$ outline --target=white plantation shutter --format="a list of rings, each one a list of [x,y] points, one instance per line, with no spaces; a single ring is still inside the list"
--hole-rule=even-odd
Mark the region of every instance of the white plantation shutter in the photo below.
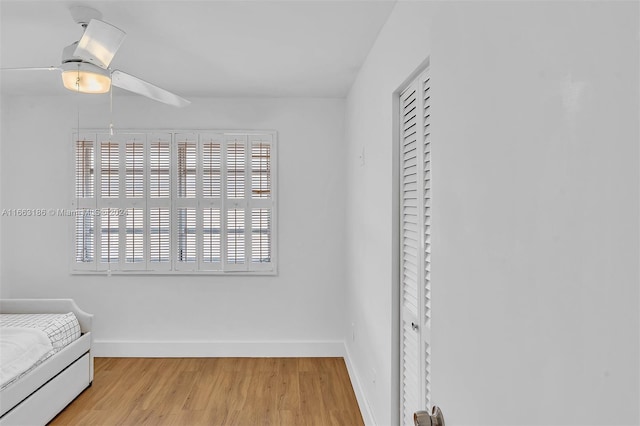
[[[121,220],[125,226],[122,238],[124,251],[119,269],[128,270],[146,270],[147,257],[146,253],[147,239],[145,231],[146,201],[147,191],[145,183],[146,142],[146,134],[126,134],[121,139],[124,146],[125,156],[124,164],[125,200],[119,207],[118,214],[124,215]]]
[[[208,199],[220,200],[222,193],[221,181],[222,177],[222,138],[216,135],[203,135],[201,144],[202,148],[203,190],[202,197]]]
[[[180,273],[275,272],[275,205],[274,188],[275,174],[274,133],[208,132],[141,132],[137,133],[74,135],[74,207],[78,210],[73,224],[73,270],[176,272]]]
[[[194,133],[176,134],[176,139],[174,156],[176,165],[176,171],[174,184],[175,191],[173,216],[175,220],[173,224],[175,245],[174,254],[175,269],[183,271],[197,271],[198,260],[197,239],[197,213],[198,201],[196,196],[197,188],[198,160],[198,135]]]
[[[138,208],[127,208],[125,218],[126,226],[126,254],[125,259],[126,263],[141,264],[145,262],[144,221],[144,209]]]
[[[170,135],[153,135],[150,139],[148,151],[149,165],[149,174],[148,178],[149,184],[149,197],[152,199],[169,199],[171,194],[171,150]]]
[[[227,207],[224,211],[226,218],[225,223],[226,247],[223,260],[225,269],[233,271],[248,271],[247,252],[247,211],[248,205],[247,201],[249,186],[247,182],[249,175],[247,168],[247,135],[229,135],[225,137],[224,150],[226,180],[225,203]]]
[[[200,210],[202,214],[202,241],[200,245],[202,253],[200,262],[200,270],[210,270],[214,271],[222,269],[223,249],[223,230],[222,221],[223,215],[222,211],[223,197],[223,157],[224,135],[218,134],[200,134],[200,149],[202,161],[202,196],[200,200]]]
[[[148,135],[146,171],[146,178],[148,195],[146,199],[148,214],[146,233],[148,240],[147,269],[157,271],[170,271],[172,263],[171,249],[172,245],[172,228],[171,224],[172,198],[171,186],[172,176],[172,135],[167,133],[157,133]]]
[[[231,265],[243,265],[246,263],[245,222],[245,209],[231,209],[227,211],[227,263]]]
[[[96,207],[96,172],[95,168],[96,160],[96,136],[85,134],[73,134],[74,148],[74,200],[73,207],[76,214],[74,222],[73,231],[74,256],[72,263],[75,270],[96,270],[95,216],[94,212]]]
[[[252,225],[251,230],[251,263],[267,263],[271,262],[271,209],[252,209],[251,220]]]
[[[178,135],[177,152],[177,197],[181,199],[192,199],[196,198],[196,181],[197,147],[197,135]]]
[[[152,264],[149,269],[159,269],[154,265],[169,265],[171,260],[170,255],[170,208],[152,207],[149,210],[149,262]]]
[[[401,303],[401,422],[405,425],[413,425],[413,412],[430,408],[430,318],[431,218],[430,92],[428,69],[409,85],[400,95],[400,171],[400,191]]]
[[[124,216],[120,216],[120,195],[124,193],[125,183],[123,177],[125,171],[124,162],[124,145],[119,137],[114,139],[109,134],[99,134],[97,138],[99,151],[98,156],[99,161],[98,174],[98,182],[97,206],[99,212],[96,216],[98,227],[97,250],[99,254],[98,259],[98,269],[115,270],[120,269],[120,264],[123,259],[121,250],[126,244],[121,244],[120,239],[124,234]]]
[[[190,263],[194,264],[197,260],[196,235],[196,208],[185,208],[181,207],[177,209],[177,241],[178,245],[177,250],[177,261],[180,263]]]
[[[205,208],[203,211],[203,251],[202,262],[207,265],[212,265],[211,268],[220,268],[222,252],[221,237],[221,212],[219,208]]]
[[[144,151],[145,145],[142,140],[138,140],[135,138],[126,142],[126,198],[140,198],[144,197]]]
[[[247,197],[248,201],[247,209],[249,222],[246,226],[248,236],[248,246],[247,260],[249,264],[249,269],[256,270],[268,270],[272,268],[273,258],[274,215],[273,172],[274,163],[273,148],[273,135],[249,135],[248,140],[248,148],[250,152],[249,173],[250,190],[251,194]]]
[[[77,213],[75,223],[75,230],[74,234],[75,240],[75,261],[79,263],[93,263],[95,254],[94,247],[94,215],[92,214],[90,209],[77,209]]]
[[[236,136],[229,136],[226,142],[226,162],[227,184],[227,190],[226,195],[228,199],[244,199],[246,196],[245,192],[246,186],[246,177],[247,173],[246,166],[246,137]]]
[[[264,141],[255,137],[251,137],[251,199],[269,199],[271,196],[271,145],[270,141]]]
[[[95,138],[89,139],[85,136],[84,138],[76,140],[75,149],[75,197],[81,199],[89,199],[94,197],[94,184],[95,176],[94,172],[95,162],[94,154],[95,150]]]
[[[119,148],[121,145],[118,141],[117,142],[109,139],[100,141],[100,178],[101,182],[100,189],[100,197],[105,198],[118,198],[120,186],[119,184],[120,176],[120,152]]]

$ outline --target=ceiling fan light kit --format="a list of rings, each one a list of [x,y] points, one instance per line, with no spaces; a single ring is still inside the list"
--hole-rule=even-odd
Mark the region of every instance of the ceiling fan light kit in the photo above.
[[[62,72],[61,75],[64,87],[72,91],[91,94],[99,94],[109,92],[111,85],[111,80],[109,72],[92,64],[80,62],[68,62],[61,65]]]
[[[112,70],[109,66],[113,58],[124,40],[126,33],[112,25],[102,21],[100,12],[88,7],[80,6],[71,6],[70,11],[75,21],[83,27],[84,33],[81,39],[64,48],[62,56],[62,63],[59,67],[35,68],[7,68],[3,71],[60,70],[64,87],[75,92],[94,94],[106,93],[110,91],[112,85],[166,104],[181,107],[189,105],[190,101],[157,86],[119,70]]]

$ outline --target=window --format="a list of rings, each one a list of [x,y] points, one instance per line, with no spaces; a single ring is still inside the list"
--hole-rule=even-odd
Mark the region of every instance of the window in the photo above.
[[[221,273],[241,272],[267,274],[276,272],[276,255],[275,132],[218,132],[132,132],[111,136],[107,133],[88,133],[74,134],[74,196],[73,257],[72,270],[76,272]]]

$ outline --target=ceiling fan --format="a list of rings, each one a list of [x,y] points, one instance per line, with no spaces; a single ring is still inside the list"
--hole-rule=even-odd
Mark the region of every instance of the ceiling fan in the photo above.
[[[83,6],[71,6],[70,11],[73,19],[84,28],[84,32],[80,40],[71,44],[63,49],[61,65],[39,68],[3,68],[2,71],[60,71],[64,87],[75,92],[88,93],[108,93],[112,85],[166,104],[181,107],[189,105],[190,101],[141,79],[119,70],[112,70],[109,66],[113,58],[124,40],[126,33],[112,25],[100,20],[103,15],[95,9]]]

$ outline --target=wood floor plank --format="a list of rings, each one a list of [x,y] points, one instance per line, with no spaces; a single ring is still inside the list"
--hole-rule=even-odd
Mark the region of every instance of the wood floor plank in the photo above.
[[[333,425],[360,426],[363,422],[343,358],[96,358],[94,383],[53,420],[49,425],[167,425],[190,426],[202,425],[239,426],[274,425],[317,426]]]

